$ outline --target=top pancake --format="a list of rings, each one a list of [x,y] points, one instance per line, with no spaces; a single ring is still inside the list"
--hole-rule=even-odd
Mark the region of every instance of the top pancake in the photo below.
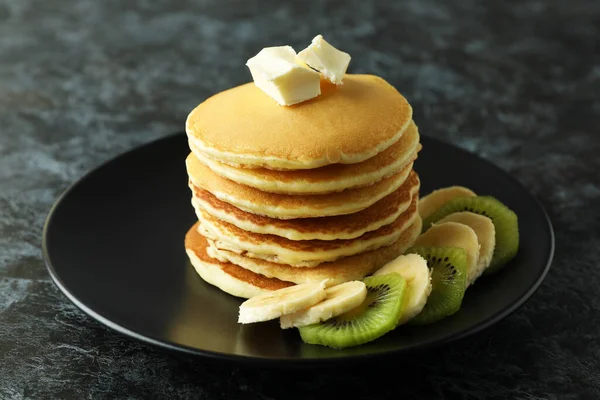
[[[378,76],[346,74],[343,85],[337,86],[323,81],[320,96],[293,106],[281,106],[251,82],[216,94],[200,104],[189,114],[186,123],[186,131],[191,144],[206,156],[230,165],[276,169],[311,169],[335,163],[352,164],[364,161],[385,150],[399,139],[412,119],[412,108],[404,97],[392,86]]]
[[[203,154],[190,141],[190,147],[195,156],[204,164],[217,174],[232,181],[271,193],[290,194],[324,194],[336,192],[351,188],[370,185],[401,170],[409,163],[415,160],[421,148],[417,126],[412,120],[408,127],[399,140],[390,147],[368,160],[355,164],[333,164],[310,170],[301,170],[279,171],[263,168],[239,168],[213,160]]]

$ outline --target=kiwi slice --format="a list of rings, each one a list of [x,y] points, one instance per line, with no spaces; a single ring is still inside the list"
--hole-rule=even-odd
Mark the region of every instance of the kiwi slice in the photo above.
[[[423,222],[423,230],[427,230],[432,224],[452,213],[466,211],[476,213],[490,218],[494,224],[496,237],[496,244],[490,265],[482,274],[492,273],[497,271],[517,255],[519,244],[519,236],[518,219],[516,214],[497,199],[490,196],[477,196],[475,197],[461,197],[450,200],[441,207],[432,215]]]
[[[406,281],[401,275],[394,273],[368,277],[363,280],[367,289],[367,296],[361,305],[336,317],[319,323],[298,328],[302,339],[305,343],[322,345],[338,349],[361,345],[377,339],[395,328],[402,314],[404,306],[404,298],[406,290]]]
[[[457,247],[442,247],[416,246],[407,250],[407,253],[416,253],[423,257],[427,262],[428,267],[432,270],[432,290],[422,311],[411,320],[410,319],[409,324],[420,325],[424,325],[433,323],[453,314],[460,309],[466,288],[467,266],[467,259],[465,250]]]

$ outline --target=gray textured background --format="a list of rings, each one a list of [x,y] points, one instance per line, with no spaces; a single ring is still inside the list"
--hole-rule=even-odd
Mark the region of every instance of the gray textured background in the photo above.
[[[134,1],[0,0],[0,399],[99,398],[307,399],[344,394],[369,398],[431,398],[600,399],[600,288],[600,225],[600,1],[460,1],[412,0],[303,2],[299,1]],[[450,141],[481,155],[512,173],[545,204],[556,230],[557,249],[553,268],[535,296],[519,311],[490,330],[440,350],[399,360],[402,365],[295,373],[210,364],[182,359],[115,334],[81,313],[62,296],[49,279],[40,257],[41,225],[54,201],[71,182],[107,159],[137,145],[183,129],[184,118],[197,103],[216,92],[250,80],[244,62],[264,46],[282,44],[304,46],[318,32],[352,55],[351,71],[381,74],[410,99],[422,133]]]

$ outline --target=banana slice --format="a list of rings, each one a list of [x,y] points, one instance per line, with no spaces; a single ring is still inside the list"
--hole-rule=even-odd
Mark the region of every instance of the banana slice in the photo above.
[[[280,318],[280,325],[283,329],[306,326],[333,318],[359,306],[365,300],[367,293],[366,285],[360,281],[349,281],[326,289],[326,296],[323,301],[308,308],[292,314],[285,315]]]
[[[240,305],[239,311],[238,322],[242,324],[266,321],[278,318],[284,315],[290,314],[317,304],[326,297],[326,280],[323,281],[301,284],[277,290],[250,298]]]
[[[496,241],[495,234],[495,227],[491,219],[488,217],[470,212],[465,211],[453,213],[438,221],[437,224],[448,222],[455,222],[464,224],[472,228],[477,236],[480,247],[479,257],[477,263],[477,271],[472,275],[472,279],[470,283],[474,282],[490,264],[492,260],[495,248]]]
[[[425,219],[431,215],[447,202],[457,197],[472,197],[477,195],[471,190],[462,186],[451,186],[438,189],[419,199],[418,212],[422,219]]]
[[[393,273],[399,273],[406,281],[408,290],[404,300],[405,302],[404,310],[398,325],[404,324],[422,311],[432,290],[431,277],[431,271],[427,265],[426,260],[421,256],[417,254],[408,254],[399,256],[386,264],[373,274],[376,275],[383,275]]]

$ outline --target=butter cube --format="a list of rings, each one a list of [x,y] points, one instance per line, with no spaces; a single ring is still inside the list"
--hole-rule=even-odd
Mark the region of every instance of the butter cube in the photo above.
[[[265,47],[255,56],[249,59],[246,64],[250,71],[256,86],[283,106],[296,104],[320,95],[320,74],[304,65],[297,62],[297,55],[291,46]]]
[[[337,85],[341,85],[351,58],[349,54],[339,50],[324,40],[323,35],[317,35],[312,41],[309,46],[298,54],[298,58],[305,63],[325,76],[328,80]]]

